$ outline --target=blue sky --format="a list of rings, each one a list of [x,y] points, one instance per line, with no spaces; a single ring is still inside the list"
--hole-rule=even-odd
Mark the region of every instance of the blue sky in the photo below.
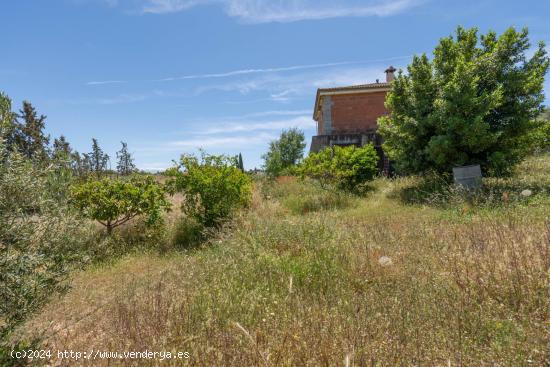
[[[122,140],[127,141],[140,169],[164,169],[183,152],[194,152],[199,146],[212,153],[243,154],[246,168],[259,167],[269,141],[277,137],[282,129],[295,126],[304,129],[308,141],[316,129],[311,117],[316,88],[372,82],[384,78],[383,70],[389,65],[405,67],[413,54],[430,53],[440,37],[449,35],[458,25],[479,27],[482,33],[490,29],[501,32],[509,26],[529,27],[532,42],[550,42],[550,0],[509,1],[483,0],[469,1],[415,0],[73,0],[9,0],[2,3],[0,16],[3,32],[0,61],[0,89],[9,95],[18,109],[23,99],[30,100],[47,118],[47,131],[53,136],[64,134],[77,151],[89,152],[92,137],[97,137],[104,149],[113,157]]]

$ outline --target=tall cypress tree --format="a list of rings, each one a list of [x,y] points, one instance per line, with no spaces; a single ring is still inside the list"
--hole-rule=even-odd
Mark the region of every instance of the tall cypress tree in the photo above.
[[[19,113],[18,118],[22,120],[19,124],[19,132],[15,137],[15,141],[20,151],[25,157],[38,161],[45,161],[48,157],[48,152],[49,136],[45,135],[44,132],[46,116],[42,115],[38,116],[37,112],[30,102],[26,101],[23,101],[23,107]]]
[[[243,154],[239,153],[238,160],[238,168],[242,171],[244,172],[244,168],[242,155]]]
[[[118,158],[117,169],[118,173],[123,176],[128,175],[136,171],[136,167],[132,156],[127,147],[127,143],[121,141],[122,146],[121,150],[117,152],[117,160]]]
[[[101,176],[107,168],[107,165],[109,161],[109,156],[105,153],[103,151],[100,147],[97,139],[92,138],[92,152],[84,156],[84,160],[90,167],[90,171],[96,174],[97,178]]]

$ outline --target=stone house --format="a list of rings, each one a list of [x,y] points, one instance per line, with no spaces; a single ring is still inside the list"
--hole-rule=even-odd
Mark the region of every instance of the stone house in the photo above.
[[[377,119],[389,112],[384,104],[386,95],[390,89],[390,83],[394,78],[395,68],[391,66],[385,70],[387,81],[360,85],[317,89],[313,118],[317,123],[317,135],[313,136],[310,151],[317,152],[324,148],[336,145],[341,146],[353,145],[360,146],[373,143],[380,157],[379,169],[386,174],[390,173],[389,161],[381,149],[382,139],[377,133]]]

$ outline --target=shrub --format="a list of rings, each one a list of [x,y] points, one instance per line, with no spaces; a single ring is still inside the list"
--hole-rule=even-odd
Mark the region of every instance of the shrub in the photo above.
[[[73,216],[66,206],[52,198],[48,191],[50,187],[49,178],[52,168],[42,168],[33,164],[16,153],[8,153],[0,141],[0,155],[5,158],[0,164],[0,339],[2,343],[15,326],[24,320],[27,316],[42,306],[52,294],[65,288],[61,283],[65,278],[71,263],[77,263],[84,258],[84,250],[90,237],[89,227]]]
[[[532,141],[533,152],[536,153],[546,152],[550,151],[550,119],[539,119],[536,123],[537,127],[532,133],[530,137]]]
[[[350,191],[361,191],[365,188],[364,184],[374,178],[378,171],[377,167],[378,157],[377,153],[373,145],[369,144],[359,148],[354,146],[342,147],[336,146],[322,150],[318,153],[313,153],[308,156],[296,171],[303,177],[308,177],[319,181],[323,187],[331,186]]]
[[[138,216],[142,215],[146,216],[148,224],[153,224],[161,220],[161,211],[170,209],[170,205],[166,198],[166,193],[163,187],[150,176],[135,176],[130,179],[111,179],[91,180],[73,187],[71,192],[72,202],[85,216],[97,221],[105,227],[110,234],[114,228],[121,225]]]
[[[192,155],[182,155],[180,165],[167,173],[175,178],[171,184],[175,190],[183,192],[185,196],[185,200],[182,206],[184,213],[196,220],[200,224],[209,227],[216,226],[230,215],[236,208],[248,205],[251,199],[251,181],[248,176],[238,169],[234,158],[211,155],[202,152],[200,159]]]

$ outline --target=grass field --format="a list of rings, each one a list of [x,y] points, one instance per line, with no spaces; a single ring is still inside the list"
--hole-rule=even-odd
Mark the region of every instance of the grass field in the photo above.
[[[44,346],[53,350],[158,351],[187,351],[191,355],[184,363],[201,366],[414,366],[541,366],[550,364],[550,155],[529,159],[512,179],[486,180],[482,195],[465,200],[458,193],[438,190],[416,178],[378,179],[364,198],[322,190],[310,182],[286,178],[274,183],[257,181],[252,206],[204,244],[182,251],[136,253],[74,274],[70,291],[27,322],[17,335],[25,339],[41,334]],[[156,365],[159,360],[79,361],[82,365]],[[533,195],[522,198],[520,191],[531,188]],[[182,360],[170,360],[161,365],[181,365]]]

